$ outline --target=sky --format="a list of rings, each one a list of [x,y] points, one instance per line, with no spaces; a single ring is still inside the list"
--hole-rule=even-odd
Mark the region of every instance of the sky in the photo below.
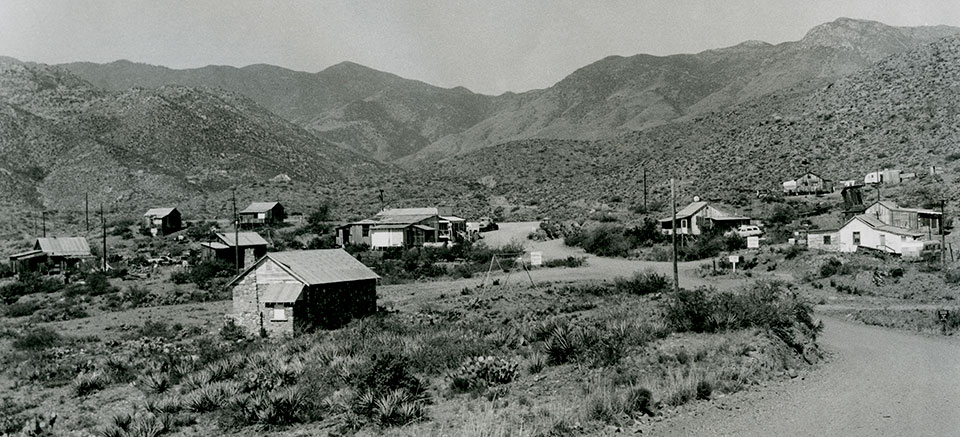
[[[476,92],[492,94],[549,87],[582,66],[611,55],[694,53],[756,39],[776,44],[800,39],[811,27],[843,17],[870,19],[893,25],[960,25],[960,0],[861,0],[637,0],[633,1],[511,0],[311,1],[197,0],[0,0],[0,55],[49,64],[82,61],[103,63],[122,59],[176,68],[194,68],[209,65],[241,66],[264,63],[313,73],[346,60],[442,87],[464,86]]]

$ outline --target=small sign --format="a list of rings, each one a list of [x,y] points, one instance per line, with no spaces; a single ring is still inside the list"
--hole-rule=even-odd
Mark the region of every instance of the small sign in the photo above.
[[[543,261],[542,258],[542,252],[531,252],[530,255],[530,262],[532,266],[541,266]]]
[[[937,311],[937,313],[938,317],[941,322],[946,322],[947,319],[949,315],[949,311],[944,309],[942,309]]]
[[[758,236],[750,236],[748,237],[747,238],[747,248],[758,248],[760,247],[759,238]]]
[[[730,255],[728,259],[730,263],[738,263],[740,260],[740,256],[738,255]]]

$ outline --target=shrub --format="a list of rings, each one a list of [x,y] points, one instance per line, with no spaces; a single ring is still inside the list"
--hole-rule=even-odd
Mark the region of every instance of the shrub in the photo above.
[[[712,393],[712,385],[708,381],[702,380],[696,385],[696,399],[700,400],[704,400],[709,399]]]
[[[27,301],[25,302],[15,303],[5,308],[4,314],[8,317],[22,317],[32,315],[42,307],[37,301]]]
[[[234,341],[239,340],[245,338],[245,333],[241,327],[237,325],[234,319],[230,318],[224,322],[224,326],[219,331],[220,336],[223,340],[230,341]]]
[[[826,278],[834,275],[843,272],[843,263],[839,259],[835,258],[828,258],[820,267],[820,277]]]
[[[614,279],[614,288],[617,292],[638,295],[643,295],[662,292],[669,289],[670,284],[665,275],[660,274],[650,271],[634,273],[630,278],[618,277]]]
[[[94,272],[86,275],[85,279],[87,291],[88,294],[92,296],[96,296],[119,291],[117,288],[111,285],[105,274],[98,272]]]
[[[465,392],[473,389],[484,388],[489,386],[508,383],[514,380],[518,373],[518,363],[510,362],[501,358],[490,356],[485,357],[480,356],[467,359],[458,369],[449,376],[451,380],[451,388],[460,392]]]
[[[543,265],[548,268],[561,267],[568,267],[572,268],[579,267],[585,264],[586,260],[586,257],[581,257],[569,256],[564,259],[554,259],[546,261]]]
[[[32,351],[37,351],[47,349],[61,345],[63,338],[55,331],[47,327],[33,327],[20,335],[12,343],[13,347],[19,350]]]
[[[960,283],[960,269],[956,268],[950,268],[942,272],[944,273],[944,281],[949,284],[955,284]]]
[[[76,396],[85,396],[89,394],[104,389],[109,382],[105,375],[100,371],[96,371],[89,373],[80,373],[75,379],[73,385],[73,389]]]

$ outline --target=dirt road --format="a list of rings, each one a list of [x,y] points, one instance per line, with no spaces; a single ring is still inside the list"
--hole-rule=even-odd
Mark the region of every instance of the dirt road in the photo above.
[[[658,424],[647,432],[653,435],[771,436],[943,436],[960,434],[960,342],[953,339],[915,335],[833,319],[825,319],[826,326],[820,343],[832,357],[825,366],[800,378],[761,390],[742,393],[700,405],[691,412]]]

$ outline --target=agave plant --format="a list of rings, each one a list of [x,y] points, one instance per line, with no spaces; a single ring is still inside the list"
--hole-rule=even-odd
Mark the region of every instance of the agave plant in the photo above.
[[[88,372],[81,373],[74,379],[73,386],[74,391],[77,396],[84,396],[102,389],[109,383],[108,379],[102,371]]]
[[[155,394],[161,394],[170,389],[172,385],[170,379],[166,374],[158,372],[150,372],[141,377],[140,381],[142,386],[147,392]]]
[[[208,370],[204,369],[197,372],[187,374],[182,380],[184,388],[189,391],[193,391],[210,384],[213,380],[212,375]]]

